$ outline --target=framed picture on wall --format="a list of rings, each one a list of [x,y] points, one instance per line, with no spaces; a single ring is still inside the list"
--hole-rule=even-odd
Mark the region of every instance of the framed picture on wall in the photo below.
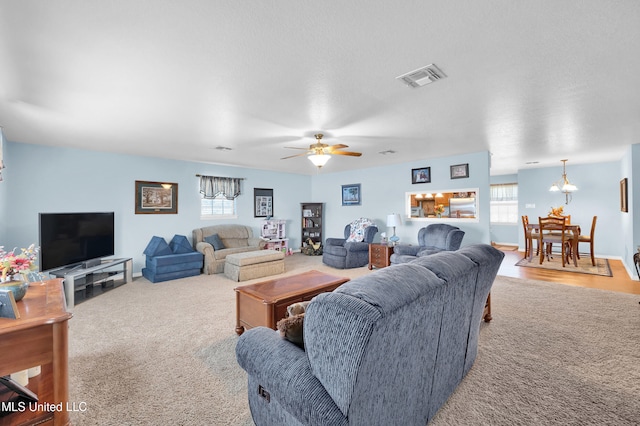
[[[431,181],[430,167],[422,167],[424,168],[420,168],[412,169],[412,184],[425,183],[430,183]]]
[[[273,216],[273,189],[259,188],[254,188],[254,217],[265,217],[269,218]]]
[[[628,212],[628,197],[627,178],[625,178],[620,181],[620,208],[622,212]]]
[[[342,205],[344,206],[361,205],[361,184],[351,184],[349,185],[342,185]]]
[[[450,166],[450,178],[452,179],[467,178],[469,177],[469,164],[468,163],[464,164],[454,165]]]
[[[135,181],[135,214],[178,214],[178,183],[163,182]]]

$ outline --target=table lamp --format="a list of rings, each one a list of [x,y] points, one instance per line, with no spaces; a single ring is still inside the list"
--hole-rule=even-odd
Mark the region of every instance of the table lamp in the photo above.
[[[399,241],[399,237],[395,234],[396,227],[401,225],[401,218],[399,214],[395,213],[387,215],[387,227],[392,227],[393,229],[393,234],[389,239],[392,243],[394,245]]]

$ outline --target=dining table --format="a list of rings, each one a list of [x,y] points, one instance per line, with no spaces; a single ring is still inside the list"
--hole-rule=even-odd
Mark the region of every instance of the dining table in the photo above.
[[[580,225],[574,224],[566,224],[565,229],[573,234],[573,238],[571,238],[571,255],[573,259],[573,263],[577,268],[577,259],[579,236],[581,232]],[[533,247],[531,244],[534,238],[533,235],[538,234],[540,228],[539,223],[528,223],[527,226],[527,230],[530,231],[530,235],[532,235],[529,242],[529,247]],[[533,250],[530,249],[528,258],[531,262],[533,254]]]

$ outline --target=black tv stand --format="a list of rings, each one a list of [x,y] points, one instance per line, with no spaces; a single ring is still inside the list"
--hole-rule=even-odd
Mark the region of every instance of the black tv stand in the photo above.
[[[102,260],[100,259],[93,259],[83,262],[81,266],[85,269],[97,266],[102,264]]]
[[[132,282],[132,258],[119,258],[117,259],[102,259],[98,265],[84,268],[82,264],[69,269],[65,268],[59,270],[51,271],[50,274],[56,277],[64,278],[64,286],[67,305],[68,309],[73,309],[75,302],[75,291],[81,289],[92,289],[95,284],[102,284],[104,286],[111,280],[114,275],[122,274],[124,279],[124,283]],[[117,271],[107,271],[105,269],[118,267]]]

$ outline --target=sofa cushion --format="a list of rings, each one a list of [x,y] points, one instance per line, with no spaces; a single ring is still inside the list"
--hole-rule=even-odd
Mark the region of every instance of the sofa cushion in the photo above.
[[[166,255],[161,256],[147,257],[146,262],[146,267],[154,267],[151,265],[159,266],[170,265],[179,264],[177,265],[193,262],[199,262],[202,268],[203,255],[198,252],[192,252],[190,253],[186,253]]]
[[[179,254],[186,253],[190,253],[194,251],[191,245],[185,236],[176,234],[172,239],[169,244],[169,246],[174,254]]]
[[[173,253],[171,249],[163,237],[153,236],[151,240],[148,244],[143,253],[147,256],[154,256],[169,255]]]
[[[331,245],[325,245],[324,249],[324,253],[344,257],[346,258],[347,253],[347,249],[343,246]]]
[[[249,247],[248,238],[225,238],[221,236],[222,241],[225,247],[228,248]]]
[[[215,251],[216,250],[221,250],[227,247],[225,245],[222,241],[218,234],[214,234],[210,236],[204,237],[204,241],[212,245]]]

